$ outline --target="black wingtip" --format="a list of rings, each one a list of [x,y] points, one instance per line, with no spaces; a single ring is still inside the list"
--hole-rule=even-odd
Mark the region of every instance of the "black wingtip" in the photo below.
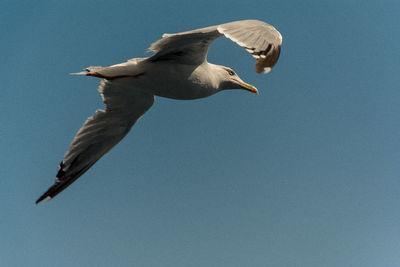
[[[57,177],[55,184],[50,187],[44,194],[37,199],[35,203],[37,204],[42,201],[44,200],[48,200],[47,201],[53,198],[61,192],[66,188],[80,176],[81,175],[78,175],[66,180],[59,180]],[[60,170],[59,173],[61,173]]]
[[[50,201],[51,197],[49,197],[45,194],[43,195],[38,199],[36,200],[35,204],[37,204],[48,197]]]
[[[37,204],[42,201],[46,199],[47,201],[54,197],[57,194],[62,190],[59,190],[60,185],[56,183],[52,186],[42,195],[37,199],[35,203]]]
[[[45,200],[47,201],[53,198],[67,187],[71,182],[67,181],[64,181],[56,180],[55,184],[50,187],[44,194],[37,199],[35,203],[37,204],[42,201]]]
[[[47,191],[37,199],[35,203],[37,204],[42,201],[46,199],[46,201],[50,200],[52,198],[62,191],[63,190],[70,184],[68,183],[62,182],[59,177],[63,177],[65,175],[65,171],[63,170],[64,164],[62,160],[59,165],[59,169],[57,174],[56,177],[56,182],[50,187],[49,187]]]
[[[92,162],[83,167],[77,172],[76,172],[71,175],[66,176],[66,173],[64,169],[64,165],[63,161],[61,162],[59,166],[59,170],[56,176],[56,182],[41,196],[37,199],[35,203],[37,204],[40,202],[44,200],[49,200],[53,198],[65,189],[77,179],[91,167],[97,160],[96,160]],[[79,156],[70,164],[73,165],[75,161],[79,158]]]

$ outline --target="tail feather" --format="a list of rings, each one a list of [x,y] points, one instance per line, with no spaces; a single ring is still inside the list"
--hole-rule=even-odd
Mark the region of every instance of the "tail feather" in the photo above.
[[[87,71],[81,71],[83,72],[71,73],[69,74],[72,75],[86,75],[84,76],[88,75],[89,72]]]
[[[75,73],[69,73],[72,75],[77,75],[92,76],[96,76],[95,74],[99,73],[97,72],[104,69],[104,67],[98,66],[91,66],[87,68],[83,71]]]

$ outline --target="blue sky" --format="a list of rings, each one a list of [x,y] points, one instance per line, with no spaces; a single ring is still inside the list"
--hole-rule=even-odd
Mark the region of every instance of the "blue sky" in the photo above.
[[[1,136],[0,225],[0,266],[230,266],[364,266],[400,266],[400,185],[399,181],[400,165],[400,100],[398,67],[400,61],[398,23],[399,1],[197,1],[4,1],[0,1],[0,41],[2,86],[0,101]],[[155,104],[124,140],[75,183],[51,201],[43,205],[35,205],[34,201],[53,183],[57,166],[73,137],[86,118],[103,106],[96,90],[98,82],[95,78],[68,76],[90,65],[111,65],[136,57],[143,57],[147,47],[165,32],[179,32],[241,19],[261,19],[273,25],[284,35],[281,59],[269,75],[257,75],[254,71],[254,60],[246,51],[228,40],[218,39],[211,48],[208,58],[210,62],[232,67],[243,80],[259,88],[260,96],[243,91],[226,91],[206,99],[191,101],[180,101],[157,98]]]

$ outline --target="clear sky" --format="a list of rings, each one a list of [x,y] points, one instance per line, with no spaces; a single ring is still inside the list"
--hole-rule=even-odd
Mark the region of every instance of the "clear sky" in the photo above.
[[[1,86],[0,109],[1,128],[0,177],[0,266],[105,266],[198,267],[202,266],[237,267],[249,266],[352,267],[400,266],[400,126],[399,23],[400,1],[281,1],[213,1],[11,1],[1,0],[0,5],[0,60]],[[232,67],[243,80],[256,86],[261,91],[259,96],[245,91],[226,91],[206,99],[183,101],[157,98],[155,104],[124,140],[76,182],[47,204],[35,205],[34,201],[54,182],[57,166],[73,137],[86,118],[103,106],[97,91],[98,79],[67,75],[91,65],[111,65],[136,57],[143,57],[147,48],[165,32],[179,32],[240,19],[261,19],[273,25],[284,35],[281,59],[269,75],[257,75],[254,71],[254,59],[243,49],[226,39],[216,40],[209,53],[208,61]]]

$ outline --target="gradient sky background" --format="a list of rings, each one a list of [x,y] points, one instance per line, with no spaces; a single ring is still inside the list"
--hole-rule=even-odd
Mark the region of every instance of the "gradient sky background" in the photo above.
[[[400,266],[400,126],[399,23],[400,1],[196,1],[2,1],[0,5],[0,67],[1,79],[0,116],[1,120],[0,187],[0,266],[172,266],[176,267],[201,266],[235,267],[252,266],[352,266]],[[95,78],[68,76],[90,65],[109,65],[144,56],[145,50],[165,32],[177,32],[248,18],[264,20],[275,26],[284,35],[281,59],[269,75],[257,75],[254,71],[254,59],[243,49],[226,39],[216,40],[209,53],[208,61],[233,67],[244,81],[254,84],[261,92],[259,96],[243,91],[226,91],[206,99],[191,101],[180,101],[157,98],[156,103],[125,139],[74,184],[47,204],[35,205],[34,201],[54,182],[57,166],[73,137],[86,118],[102,107],[101,99],[96,90],[98,82]]]

